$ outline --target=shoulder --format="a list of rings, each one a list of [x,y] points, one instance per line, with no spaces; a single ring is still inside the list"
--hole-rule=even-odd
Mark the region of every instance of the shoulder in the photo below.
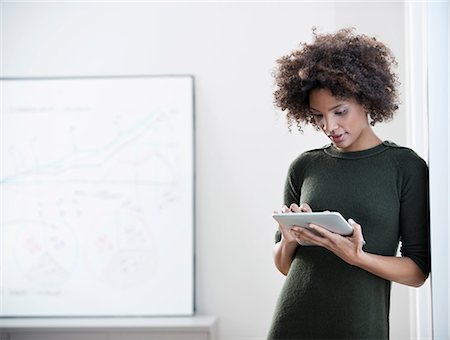
[[[413,150],[407,147],[402,146],[398,145],[393,142],[389,141],[382,142],[387,148],[388,154],[391,158],[394,161],[402,168],[406,169],[411,167],[416,168],[427,168],[426,162]]]
[[[412,185],[415,183],[424,182],[428,180],[428,167],[426,162],[413,150],[407,147],[400,146],[395,144],[391,142],[384,142],[385,145],[388,146],[387,154],[389,157],[389,161],[393,164],[401,178],[403,183],[408,183]]]
[[[331,146],[330,144],[329,144],[322,147],[306,151],[302,153],[293,160],[290,165],[290,168],[293,169],[305,168],[306,167],[313,161],[321,158],[325,156],[324,150],[325,150]]]

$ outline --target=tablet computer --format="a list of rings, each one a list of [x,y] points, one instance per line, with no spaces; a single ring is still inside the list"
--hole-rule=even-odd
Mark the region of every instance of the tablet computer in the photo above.
[[[276,213],[272,214],[273,218],[281,225],[289,229],[294,226],[305,227],[307,228],[310,223],[318,225],[325,228],[330,231],[343,235],[352,235],[353,229],[349,224],[343,217],[339,212],[330,212],[326,212],[298,213]]]

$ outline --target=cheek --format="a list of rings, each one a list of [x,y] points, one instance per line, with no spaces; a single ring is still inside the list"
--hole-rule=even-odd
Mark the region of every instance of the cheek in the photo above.
[[[356,131],[362,130],[368,126],[369,125],[368,121],[367,116],[363,115],[358,115],[354,116],[342,117],[339,123],[345,130],[349,132],[351,131],[355,132]]]

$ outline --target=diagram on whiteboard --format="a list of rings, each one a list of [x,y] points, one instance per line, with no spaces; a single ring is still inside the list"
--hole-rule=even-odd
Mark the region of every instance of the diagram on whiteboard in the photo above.
[[[1,176],[2,204],[1,246],[2,294],[1,315],[10,316],[123,315],[173,315],[191,314],[193,309],[193,88],[192,77],[137,77],[133,78],[14,79],[2,81],[2,172]]]

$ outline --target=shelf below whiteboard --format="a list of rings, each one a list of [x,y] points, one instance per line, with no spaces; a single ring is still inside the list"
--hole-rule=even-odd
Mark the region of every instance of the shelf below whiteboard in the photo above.
[[[141,330],[164,331],[168,330],[182,332],[213,332],[216,321],[216,317],[206,316],[195,316],[191,317],[146,317],[114,318],[0,318],[0,329],[5,331],[22,330],[116,330]]]

